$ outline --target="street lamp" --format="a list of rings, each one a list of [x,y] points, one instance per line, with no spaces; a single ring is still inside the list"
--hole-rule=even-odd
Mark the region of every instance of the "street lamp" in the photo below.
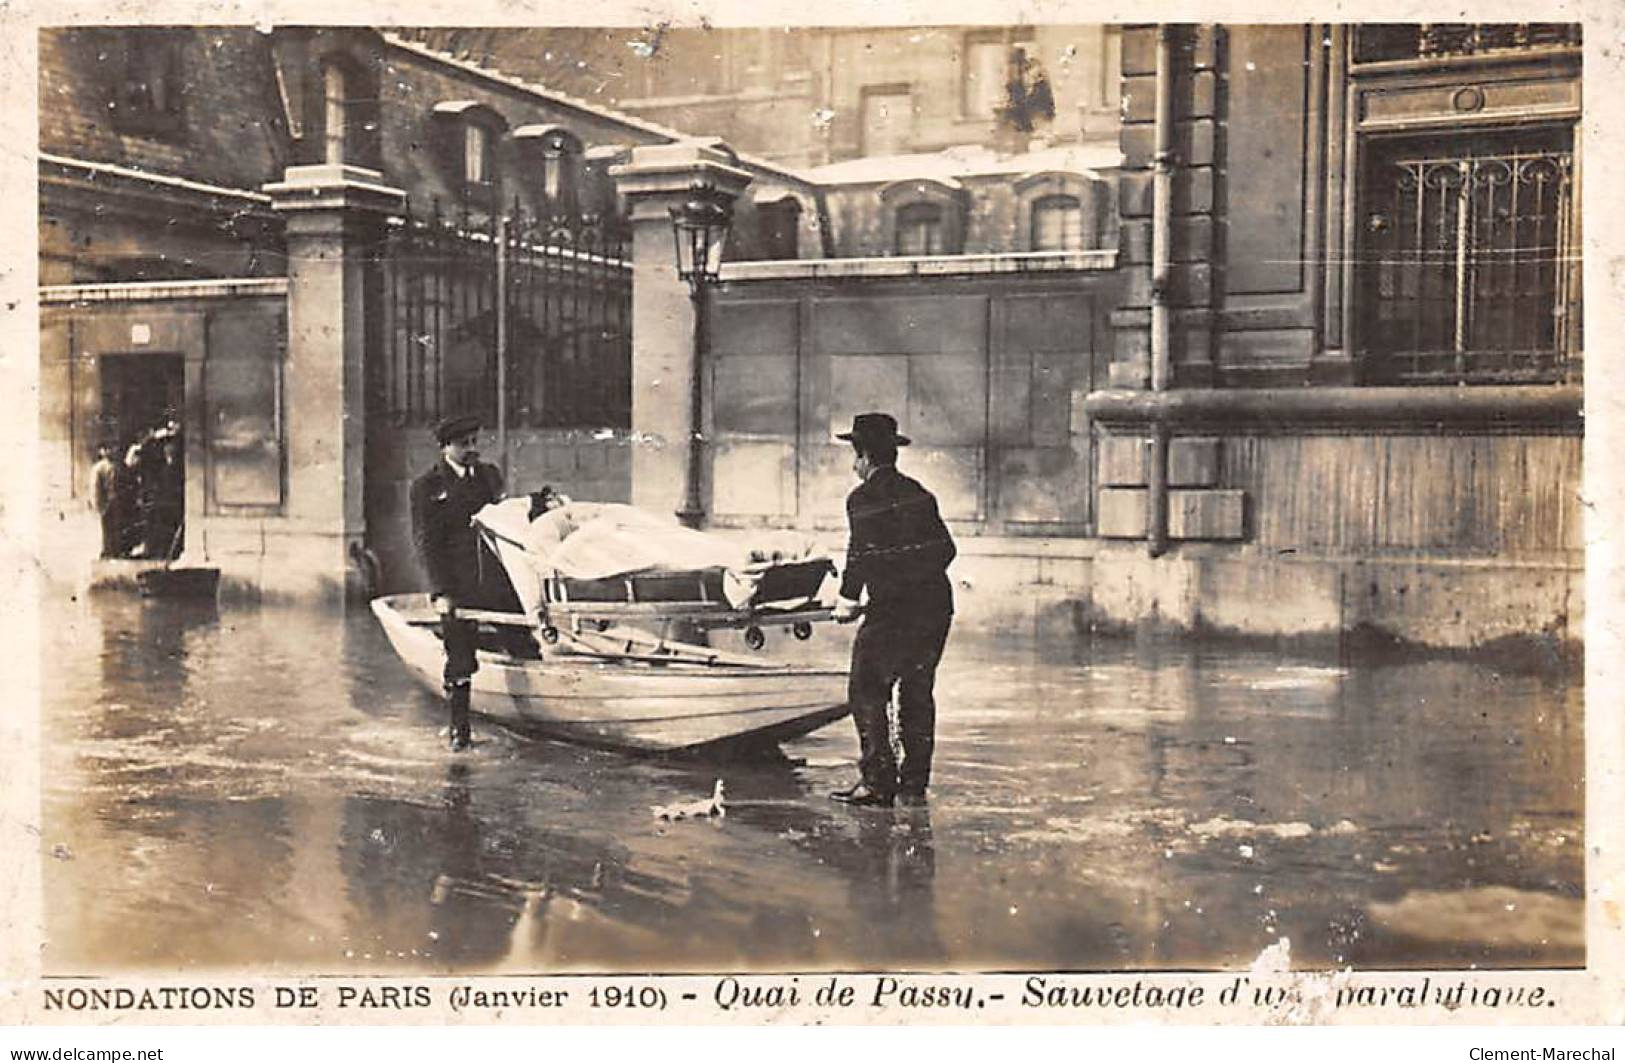
[[[708,186],[695,186],[684,202],[669,208],[673,226],[678,276],[688,283],[693,304],[693,369],[691,375],[691,427],[689,443],[687,487],[684,507],[677,515],[686,526],[699,528],[704,518],[701,487],[703,432],[703,360],[706,356],[708,343],[705,289],[719,280],[722,251],[731,220],[728,198]]]

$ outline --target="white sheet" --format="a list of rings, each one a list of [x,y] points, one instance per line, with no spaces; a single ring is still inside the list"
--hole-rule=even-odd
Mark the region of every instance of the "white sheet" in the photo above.
[[[749,570],[756,562],[803,559],[815,555],[814,543],[793,533],[766,533],[751,543],[684,527],[673,517],[665,517],[622,504],[572,502],[529,521],[530,498],[522,496],[486,506],[474,516],[474,522],[495,533],[498,553],[527,612],[534,614],[543,603],[543,580],[555,576],[594,580],[639,572],[680,571],[719,567],[725,569],[724,594],[736,609],[745,606],[755,590],[756,578]]]

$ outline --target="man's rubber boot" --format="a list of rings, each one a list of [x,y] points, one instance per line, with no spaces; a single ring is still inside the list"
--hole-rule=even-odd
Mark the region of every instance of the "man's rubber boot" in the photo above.
[[[466,682],[451,684],[446,689],[446,699],[450,715],[450,747],[453,752],[466,751],[471,745],[470,708],[470,685]]]

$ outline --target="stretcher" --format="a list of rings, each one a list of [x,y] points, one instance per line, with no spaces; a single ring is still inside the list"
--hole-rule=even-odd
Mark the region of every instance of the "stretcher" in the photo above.
[[[619,626],[681,623],[692,631],[743,630],[745,645],[754,650],[765,646],[767,630],[788,628],[799,641],[811,638],[814,624],[832,620],[832,610],[816,598],[825,579],[836,570],[827,557],[785,562],[763,562],[744,567],[734,574],[754,582],[754,591],[744,605],[733,605],[724,590],[729,571],[719,567],[673,572],[643,572],[598,579],[551,577],[543,582],[544,600],[540,630],[545,641],[556,642],[561,628],[575,633],[594,628],[601,632]]]

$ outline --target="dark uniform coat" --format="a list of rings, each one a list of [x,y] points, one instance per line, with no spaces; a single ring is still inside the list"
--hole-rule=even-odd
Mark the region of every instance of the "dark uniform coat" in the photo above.
[[[860,739],[860,772],[869,790],[886,798],[898,793],[923,796],[930,779],[935,723],[934,678],[952,622],[953,597],[946,571],[957,551],[930,491],[890,466],[881,466],[851,492],[847,500],[850,539],[840,595],[854,601],[867,589],[868,603],[853,646],[848,698]],[[889,735],[888,706],[894,686],[897,690],[899,743],[904,756],[901,765],[896,762]]]
[[[449,596],[454,607],[517,611],[518,603],[497,558],[483,546],[470,518],[484,506],[501,499],[503,492],[501,471],[493,465],[476,462],[461,476],[443,459],[412,483],[410,499],[414,542],[427,577],[431,594]],[[478,624],[459,618],[449,618],[442,622],[442,636],[448,656],[443,677],[449,689],[465,684],[477,668]],[[454,730],[459,726],[454,714]]]
[[[466,476],[461,476],[443,459],[412,483],[410,499],[413,537],[432,594],[449,595],[461,606],[475,606],[481,595],[482,583],[488,583],[491,576],[483,572],[490,558],[482,558],[478,534],[470,520],[481,508],[502,498],[502,475],[496,466],[476,461]]]
[[[952,589],[945,571],[956,555],[956,547],[939,514],[936,498],[920,484],[891,466],[881,466],[849,494],[846,505],[850,536],[845,570],[840,590],[841,597],[856,601],[866,587],[870,598],[866,614],[873,619],[900,616],[952,615]]]

